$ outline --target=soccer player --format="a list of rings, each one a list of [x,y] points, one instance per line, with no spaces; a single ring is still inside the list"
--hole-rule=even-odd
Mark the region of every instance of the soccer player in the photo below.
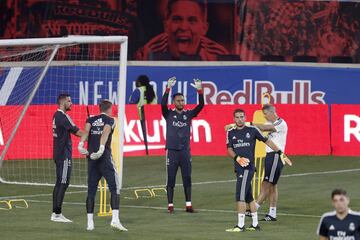
[[[167,87],[162,99],[162,114],[166,122],[166,153],[167,181],[166,185],[168,204],[168,213],[174,213],[173,197],[178,167],[180,167],[181,171],[186,203],[186,212],[193,213],[194,211],[191,201],[191,171],[192,167],[191,163],[190,142],[190,134],[191,120],[199,114],[204,105],[204,100],[201,80],[197,79],[194,79],[194,84],[191,86],[195,87],[199,95],[199,104],[192,110],[184,110],[184,96],[180,93],[173,94],[173,102],[176,108],[172,110],[168,109],[167,104],[170,90],[176,84],[176,78],[173,77],[169,79],[168,78]]]
[[[94,230],[94,224],[93,217],[95,197],[100,179],[103,177],[106,179],[111,195],[112,220],[110,226],[121,231],[128,231],[121,223],[119,219],[120,185],[119,187],[118,175],[112,155],[111,144],[112,136],[115,126],[115,120],[111,117],[112,111],[112,103],[108,100],[102,100],[99,105],[100,110],[100,114],[87,119],[85,127],[85,134],[81,137],[81,141],[79,142],[78,149],[80,153],[88,156],[88,193],[86,202],[87,216],[87,230],[89,231]],[[88,150],[84,149],[84,143],[88,138]]]
[[[235,126],[227,131],[227,149],[228,155],[233,159],[237,178],[236,189],[236,203],[238,214],[238,224],[233,228],[225,230],[231,232],[241,232],[246,230],[255,231],[261,230],[258,224],[258,217],[255,202],[252,195],[251,186],[251,182],[255,172],[254,159],[256,140],[262,141],[274,151],[278,153],[281,158],[286,158],[285,154],[273,143],[273,141],[262,135],[259,129],[253,126],[246,126],[245,124],[246,118],[245,111],[241,109],[236,109],[233,113],[235,124]],[[252,224],[249,228],[245,228],[245,218],[246,204],[249,204],[252,218]]]
[[[350,200],[345,190],[341,189],[334,189],[331,195],[333,207],[335,208],[335,211],[326,213],[321,217],[319,225],[317,229],[317,233],[320,240],[329,240],[333,239],[344,240],[360,240],[360,212],[354,212],[349,208],[349,204]]]
[[[84,133],[75,125],[70,117],[66,112],[71,110],[72,105],[71,98],[69,94],[60,94],[57,99],[58,103],[58,110],[54,113],[52,126],[53,130],[53,158],[55,162],[56,166],[56,181],[53,192],[53,212],[50,219],[55,222],[65,222],[67,223],[72,221],[66,218],[62,213],[62,205],[66,190],[68,188],[70,180],[72,165],[72,147],[71,134],[81,137]]]
[[[278,153],[273,151],[270,147],[266,146],[265,169],[265,173],[261,188],[256,204],[258,210],[267,197],[269,197],[269,203],[270,205],[268,214],[264,217],[263,221],[276,221],[276,214],[277,210],[276,207],[278,199],[278,189],[277,184],[280,177],[281,172],[283,168],[284,164],[280,159]],[[266,131],[269,132],[268,138],[272,140],[280,149],[283,153],[285,150],[286,140],[288,128],[286,123],[284,119],[278,117],[276,110],[274,106],[269,104],[265,104],[262,109],[264,116],[268,123],[264,124],[253,124],[262,131]]]

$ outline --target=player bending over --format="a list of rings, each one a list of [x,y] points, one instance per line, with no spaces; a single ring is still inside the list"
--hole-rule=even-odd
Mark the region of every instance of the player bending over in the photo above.
[[[176,84],[176,78],[174,77],[168,79],[167,87],[162,99],[162,114],[166,122],[166,151],[167,183],[168,213],[174,213],[173,197],[178,167],[180,167],[181,171],[186,202],[186,212],[192,213],[194,212],[191,201],[191,171],[192,167],[191,163],[190,142],[190,128],[192,119],[198,115],[204,106],[204,101],[201,80],[197,79],[194,79],[194,84],[191,85],[197,89],[199,96],[199,104],[192,110],[184,110],[184,96],[180,93],[173,94],[173,102],[175,105],[175,109],[171,110],[168,109],[167,105],[170,89]]]
[[[263,136],[259,129],[253,126],[246,126],[245,124],[246,118],[245,111],[241,109],[236,109],[233,114],[235,123],[235,126],[227,131],[227,151],[229,156],[233,159],[236,172],[237,181],[236,186],[236,203],[238,214],[238,224],[233,228],[225,230],[231,232],[240,232],[245,231],[245,218],[246,204],[249,203],[252,219],[252,223],[250,227],[246,228],[246,230],[253,231],[260,230],[258,223],[258,217],[255,202],[252,195],[251,186],[252,179],[255,171],[254,160],[256,140],[262,141],[274,151],[278,153],[281,158],[286,158],[285,154],[269,139],[267,137]]]
[[[66,190],[68,188],[70,181],[72,166],[72,147],[71,134],[81,137],[84,133],[75,125],[70,117],[66,112],[71,110],[72,103],[71,98],[69,94],[60,94],[57,100],[58,104],[58,108],[53,117],[52,127],[53,131],[53,158],[55,162],[56,166],[56,182],[53,191],[53,212],[51,216],[50,220],[56,222],[63,222],[68,223],[72,221],[63,216],[62,211],[62,206]]]
[[[108,185],[111,195],[112,220],[110,226],[121,231],[128,231],[121,223],[119,219],[120,185],[119,184],[118,175],[112,155],[111,144],[112,136],[115,126],[115,120],[111,117],[112,111],[112,103],[107,100],[102,100],[99,105],[100,111],[100,115],[89,117],[86,122],[85,129],[85,134],[82,138],[78,146],[78,149],[81,154],[87,155],[88,163],[88,193],[86,202],[87,216],[87,230],[92,231],[94,228],[94,224],[93,217],[95,197],[100,179],[104,177]],[[88,150],[84,149],[84,141],[88,140]]]
[[[321,217],[319,225],[317,229],[317,233],[320,240],[358,240],[360,239],[360,212],[354,212],[348,207],[350,200],[345,190],[341,189],[334,189],[331,195],[333,207],[335,208],[335,211],[326,213]]]

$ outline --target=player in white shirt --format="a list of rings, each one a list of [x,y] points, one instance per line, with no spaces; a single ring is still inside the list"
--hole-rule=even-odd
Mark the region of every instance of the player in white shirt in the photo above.
[[[278,189],[277,184],[281,174],[282,169],[284,165],[280,158],[279,154],[267,146],[266,145],[265,173],[260,192],[256,204],[257,210],[265,200],[265,199],[269,197],[270,208],[268,213],[263,220],[266,221],[276,221],[276,207],[278,199]],[[283,153],[285,150],[288,127],[284,119],[278,117],[276,110],[274,106],[269,104],[263,106],[262,110],[265,118],[268,122],[265,124],[253,124],[257,127],[262,131],[266,131],[269,132],[268,138],[272,140],[279,148]]]

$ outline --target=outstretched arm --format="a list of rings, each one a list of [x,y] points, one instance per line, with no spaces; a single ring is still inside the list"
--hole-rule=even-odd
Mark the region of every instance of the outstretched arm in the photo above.
[[[290,166],[292,166],[292,162],[278,147],[272,140],[269,139],[264,143],[268,146],[273,150],[279,154],[280,156],[281,161],[285,164],[286,163]]]
[[[164,94],[162,98],[161,104],[162,114],[164,118],[166,118],[169,112],[169,110],[167,106],[168,99],[171,88],[175,85],[176,81],[176,77],[172,77],[167,80],[167,86]]]
[[[193,109],[194,113],[194,116],[197,116],[203,108],[204,106],[204,96],[202,90],[203,89],[199,90],[198,89],[199,100],[199,104]]]
[[[190,85],[192,86],[197,90],[199,97],[199,103],[193,110],[193,115],[194,117],[198,115],[203,108],[204,106],[204,98],[202,86],[202,81],[199,79],[194,79],[194,83]]]

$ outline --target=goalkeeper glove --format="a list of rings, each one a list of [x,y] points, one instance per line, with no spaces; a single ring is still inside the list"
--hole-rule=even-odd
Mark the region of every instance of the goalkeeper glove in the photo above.
[[[240,157],[239,155],[235,155],[234,160],[239,163],[241,167],[247,167],[249,165],[250,161],[248,158]]]
[[[96,160],[100,158],[102,155],[105,149],[105,146],[104,145],[100,145],[99,149],[98,151],[91,154],[90,157],[92,160]]]
[[[280,158],[280,159],[283,163],[284,165],[287,164],[290,166],[292,166],[292,162],[280,149],[277,153],[279,154]]]
[[[198,91],[202,90],[202,81],[199,79],[193,79],[194,83],[191,83],[192,88],[193,87]]]
[[[84,142],[79,142],[78,146],[78,150],[80,154],[84,155],[88,155],[88,151],[84,148]]]
[[[168,79],[167,82],[167,88],[171,89],[176,83],[176,77],[172,77]]]

